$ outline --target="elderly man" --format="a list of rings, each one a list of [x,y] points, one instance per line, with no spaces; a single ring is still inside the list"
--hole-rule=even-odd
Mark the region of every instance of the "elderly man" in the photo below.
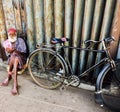
[[[6,79],[2,82],[2,86],[7,86],[12,77],[13,74],[14,76],[13,75],[14,82],[13,87],[11,93],[14,95],[18,94],[18,86],[17,75],[17,71],[22,69],[24,64],[26,63],[26,45],[23,39],[21,38],[17,38],[17,32],[15,28],[10,28],[8,31],[8,39],[3,42],[3,46],[5,49],[6,53],[8,56],[8,62],[9,66],[8,75]]]

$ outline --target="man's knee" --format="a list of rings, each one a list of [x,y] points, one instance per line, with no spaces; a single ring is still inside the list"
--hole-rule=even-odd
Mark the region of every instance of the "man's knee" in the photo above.
[[[14,64],[17,64],[18,66],[19,60],[17,57],[14,59]]]

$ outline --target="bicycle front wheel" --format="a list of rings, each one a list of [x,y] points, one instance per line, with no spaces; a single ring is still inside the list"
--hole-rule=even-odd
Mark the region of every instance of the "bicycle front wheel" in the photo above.
[[[52,50],[44,48],[40,48],[42,49],[39,49],[32,53],[28,62],[28,69],[30,73],[31,76],[35,82],[36,83],[40,86],[47,89],[53,89],[57,88],[62,85],[62,84],[64,81],[65,71],[65,67],[60,55],[55,52]]]
[[[104,74],[100,81],[99,89],[101,94],[100,94],[104,104],[108,106],[110,108],[116,111],[120,111],[120,62],[116,62],[116,70],[114,71],[111,70],[111,68],[110,66]]]

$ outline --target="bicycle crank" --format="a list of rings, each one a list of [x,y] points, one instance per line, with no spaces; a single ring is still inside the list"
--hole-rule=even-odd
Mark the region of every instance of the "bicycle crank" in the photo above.
[[[68,77],[68,84],[65,86],[73,85],[71,86],[78,87],[80,85],[80,81],[79,77],[75,75],[72,75]]]

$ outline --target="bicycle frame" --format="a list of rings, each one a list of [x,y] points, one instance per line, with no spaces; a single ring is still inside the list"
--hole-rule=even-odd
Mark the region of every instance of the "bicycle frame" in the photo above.
[[[37,49],[33,51],[30,55],[27,60],[27,63],[26,63],[28,66],[28,62],[32,54],[41,48],[47,48],[53,50],[54,48],[54,52],[57,54],[59,54],[63,62],[66,66],[65,66],[67,71],[66,73],[66,77],[72,75],[74,75],[72,67],[68,58],[66,57],[68,57],[65,51],[65,49],[75,49],[80,51],[91,52],[99,53],[104,54],[102,53],[106,54],[106,57],[102,59],[99,59],[101,60],[86,70],[82,73],[77,76],[80,78],[86,75],[90,72],[97,67],[106,63],[110,63],[111,66],[113,70],[117,67],[116,66],[114,60],[112,59],[110,54],[108,48],[107,48],[109,43],[112,41],[114,41],[114,38],[110,37],[108,39],[107,37],[105,41],[105,39],[100,41],[96,41],[88,40],[89,42],[93,42],[95,46],[96,43],[101,43],[103,47],[103,50],[99,50],[91,49],[91,45],[85,48],[74,47],[70,46],[65,46],[63,41],[62,43],[58,42],[59,43],[61,44],[59,45],[61,46],[57,46],[54,44],[42,44],[38,45],[37,43],[36,47]],[[60,54],[62,50],[64,55],[65,56],[63,56]]]
[[[106,47],[104,41],[102,42],[103,46],[103,50],[96,50],[88,48],[80,48],[76,47],[64,46],[64,44],[62,44],[62,46],[55,52],[57,53],[61,52],[62,49],[64,53],[62,54],[64,54],[64,58],[68,65],[68,67],[70,71],[69,73],[72,75],[73,75],[73,72],[72,67],[70,63],[68,58],[66,57],[68,57],[65,51],[65,49],[75,49],[81,51],[82,50],[86,52],[92,52],[99,53],[104,54],[102,53],[106,54],[106,57],[102,59],[98,62],[86,70],[82,73],[77,76],[80,78],[86,76],[87,74],[88,73],[95,69],[95,68],[100,66],[106,63],[106,62],[109,63],[107,62],[111,63],[111,66],[113,63],[113,69],[114,67],[114,63],[107,48]]]

